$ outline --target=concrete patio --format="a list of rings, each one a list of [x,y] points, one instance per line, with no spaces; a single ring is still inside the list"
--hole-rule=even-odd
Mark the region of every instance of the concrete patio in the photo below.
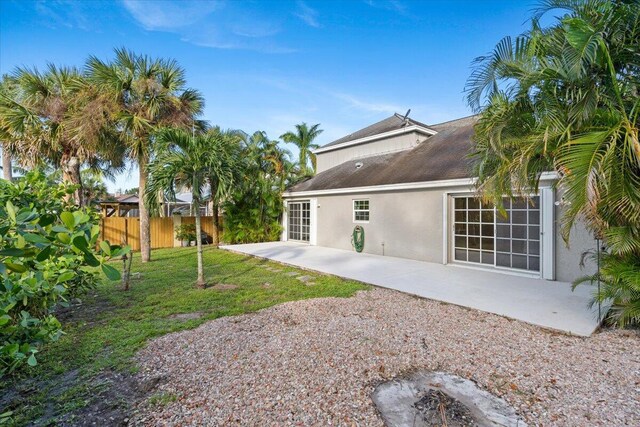
[[[592,291],[588,286],[580,286],[573,292],[569,283],[530,278],[450,265],[444,265],[399,258],[367,254],[290,242],[270,242],[264,243],[222,246],[223,249],[260,257],[303,268],[359,281],[423,297],[489,312],[543,327],[581,336],[590,336],[598,327],[598,308],[588,309]]]

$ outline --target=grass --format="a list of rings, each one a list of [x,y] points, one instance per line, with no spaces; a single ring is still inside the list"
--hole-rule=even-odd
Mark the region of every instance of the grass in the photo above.
[[[10,382],[5,381],[0,387],[12,389],[14,397],[1,412],[12,410],[14,424],[55,424],[59,416],[80,411],[102,393],[105,382],[98,379],[106,372],[134,373],[137,368],[132,357],[150,339],[172,332],[193,328],[207,321],[221,317],[250,313],[282,302],[321,297],[348,297],[368,286],[355,282],[310,272],[259,259],[207,247],[204,252],[205,275],[210,288],[202,290],[195,287],[196,261],[195,248],[175,248],[153,251],[151,263],[141,264],[136,253],[131,273],[140,273],[141,279],[132,279],[130,291],[120,290],[119,284],[103,283],[86,297],[81,305],[62,317],[69,317],[63,322],[65,334],[60,340],[47,346],[38,356],[39,365]],[[291,271],[304,275],[314,276],[314,285],[308,286],[286,273]],[[156,396],[157,404],[170,402],[170,396]],[[218,290],[214,284],[237,285],[232,289]],[[175,317],[190,313],[197,315]]]

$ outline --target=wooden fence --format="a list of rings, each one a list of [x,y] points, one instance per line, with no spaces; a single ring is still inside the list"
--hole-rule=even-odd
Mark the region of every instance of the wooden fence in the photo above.
[[[103,217],[100,224],[101,228],[100,240],[107,240],[112,244],[126,244],[130,246],[132,250],[137,251],[140,249],[140,221],[138,217]],[[186,217],[174,216],[172,217],[156,217],[150,218],[151,248],[167,248],[179,246],[181,243],[175,239],[175,227],[181,224],[195,224],[195,217]],[[211,236],[214,228],[212,216],[204,216],[201,218],[202,224],[202,230]],[[221,218],[219,218],[219,224],[221,224]]]

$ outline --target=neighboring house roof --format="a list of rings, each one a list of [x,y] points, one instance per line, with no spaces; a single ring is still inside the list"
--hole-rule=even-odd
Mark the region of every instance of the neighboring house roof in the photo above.
[[[309,191],[419,182],[466,178],[470,178],[472,162],[468,155],[473,147],[472,137],[474,131],[473,127],[477,120],[477,116],[472,116],[428,126],[438,132],[414,148],[398,152],[350,160],[318,174],[312,178],[289,188],[287,192]],[[355,166],[361,164],[360,168]]]
[[[100,201],[100,203],[105,204],[133,204],[137,205],[139,203],[139,199],[138,195],[122,194],[123,195],[110,196],[110,198]],[[191,193],[179,193],[180,198],[175,198],[177,199],[171,203],[191,203]],[[185,195],[188,195],[189,199],[188,201],[182,200]]]
[[[395,113],[395,114],[383,120],[366,127],[346,136],[329,143],[321,147],[322,149],[347,142],[357,140],[376,135],[401,129],[408,126],[417,126],[432,130],[433,128],[425,124],[409,118],[404,119],[404,116]]]

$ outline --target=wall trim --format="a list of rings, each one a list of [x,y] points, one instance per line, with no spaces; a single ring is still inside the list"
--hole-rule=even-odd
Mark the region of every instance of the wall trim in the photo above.
[[[435,181],[417,182],[411,183],[393,184],[370,186],[317,190],[293,192],[284,192],[283,197],[288,198],[327,195],[352,194],[407,190],[433,188],[453,186],[472,186],[475,182],[477,178],[465,178],[458,179]]]
[[[477,178],[462,178],[456,179],[416,182],[408,183],[390,184],[371,186],[355,187],[315,190],[291,192],[284,191],[283,197],[288,199],[315,196],[350,194],[369,193],[391,191],[413,190],[435,188],[472,186],[477,182]],[[558,174],[555,172],[545,172],[540,175],[540,181],[558,180]]]
[[[318,154],[348,147],[391,137],[408,133],[415,132],[431,136],[436,134],[436,131],[422,126],[412,125],[399,129],[353,140],[334,145],[322,147],[312,150],[312,153]]]

